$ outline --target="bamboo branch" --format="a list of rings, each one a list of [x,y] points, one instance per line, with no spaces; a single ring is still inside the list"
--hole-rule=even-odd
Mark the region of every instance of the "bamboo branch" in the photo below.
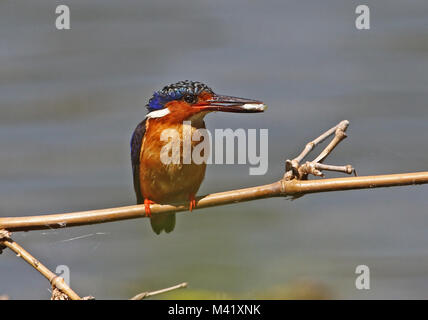
[[[322,171],[335,171],[350,174],[355,173],[355,169],[350,165],[342,166],[327,165],[322,163],[325,159],[346,136],[349,121],[344,120],[307,144],[302,152],[295,159],[286,161],[286,172],[282,180],[270,184],[206,195],[196,199],[196,209],[248,201],[265,198],[291,196],[295,198],[311,193],[397,186],[420,184],[428,183],[428,172],[403,173],[399,174],[353,177],[316,180],[306,180],[309,174],[323,176]],[[0,229],[12,231],[22,231],[52,229],[109,222],[146,217],[144,205],[129,206],[69,213],[18,217],[8,217],[0,218]],[[166,205],[152,204],[151,209],[152,215],[160,213],[188,211],[188,203],[179,203]],[[319,144],[334,134],[333,139],[313,161],[300,165],[301,161]]]
[[[428,183],[428,171],[422,172],[382,175],[312,180],[281,180],[270,184],[247,188],[211,194],[197,198],[195,210],[204,208],[273,197],[302,195],[312,193],[386,187],[424,184]],[[0,218],[0,229],[6,229],[14,232],[18,231],[41,230],[94,224],[146,217],[144,205],[133,205],[129,206],[69,213],[20,217],[8,217]],[[175,205],[151,205],[152,216],[159,213],[188,211],[188,203],[182,203]]]

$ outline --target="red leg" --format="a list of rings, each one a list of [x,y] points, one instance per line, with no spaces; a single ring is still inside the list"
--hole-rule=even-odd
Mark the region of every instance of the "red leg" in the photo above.
[[[189,211],[192,211],[196,206],[196,202],[194,193],[193,195],[192,193],[189,197],[190,204],[189,205]]]
[[[145,213],[146,217],[151,217],[151,212],[150,205],[156,203],[148,199],[144,199]]]

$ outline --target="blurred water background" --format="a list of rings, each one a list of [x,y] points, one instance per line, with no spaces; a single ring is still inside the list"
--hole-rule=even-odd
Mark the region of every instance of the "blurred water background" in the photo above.
[[[268,112],[260,115],[216,114],[207,117],[208,128],[269,128],[269,170],[265,176],[249,176],[247,165],[210,165],[201,190],[202,194],[272,182],[282,177],[284,158],[295,156],[307,141],[344,118],[350,120],[349,137],[327,161],[333,164],[353,163],[360,175],[428,170],[428,3],[424,0],[400,1],[396,0],[366,1],[371,10],[371,31],[357,31],[354,25],[356,1],[228,1],[224,0],[208,1],[130,1],[0,1],[0,216],[16,216],[66,212],[134,204],[128,141],[132,131],[145,114],[144,106],[153,91],[178,80],[190,79],[207,82],[216,92],[264,100],[269,106]],[[428,298],[428,199],[426,186],[419,186],[311,195],[293,201],[277,198],[201,210],[188,214],[179,214],[175,231],[168,235],[155,236],[146,219],[59,230],[16,233],[13,237],[50,268],[65,264],[71,269],[71,285],[77,293],[103,298],[125,299],[141,291],[154,290],[185,281],[189,282],[188,297],[285,298],[299,290],[300,284],[323,291],[321,296],[333,298]],[[10,298],[47,299],[50,295],[47,281],[7,250],[0,257],[0,294],[7,294]],[[55,30],[55,8],[61,2],[71,8],[71,31]],[[366,264],[371,268],[371,289],[360,291],[355,288],[355,266]]]

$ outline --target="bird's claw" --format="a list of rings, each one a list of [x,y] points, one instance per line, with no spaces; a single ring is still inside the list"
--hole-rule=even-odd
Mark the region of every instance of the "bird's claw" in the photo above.
[[[150,205],[156,203],[148,199],[145,199],[144,201],[145,211],[145,215],[146,217],[150,217],[152,216],[151,211]]]
[[[189,211],[191,212],[196,206],[196,204],[195,195],[190,195],[189,198],[190,201],[189,206]]]

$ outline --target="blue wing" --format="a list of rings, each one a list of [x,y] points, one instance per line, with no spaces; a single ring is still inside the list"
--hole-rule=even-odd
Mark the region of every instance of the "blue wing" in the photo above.
[[[130,146],[131,146],[131,158],[133,174],[133,179],[134,189],[136,194],[137,200],[137,204],[143,204],[144,200],[141,194],[140,181],[140,154],[143,140],[146,129],[146,118],[137,126],[132,135]]]

